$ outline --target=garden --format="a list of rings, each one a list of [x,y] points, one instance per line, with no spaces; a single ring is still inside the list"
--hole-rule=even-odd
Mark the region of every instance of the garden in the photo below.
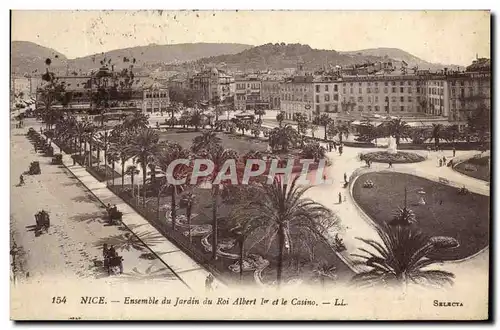
[[[384,225],[391,221],[398,206],[403,208],[405,204],[405,188],[407,208],[416,216],[414,225],[427,235],[452,237],[458,241],[459,246],[455,248],[435,254],[434,258],[445,260],[454,260],[466,258],[477,253],[488,246],[490,218],[489,197],[480,195],[415,176],[406,174],[389,172],[365,173],[356,179],[353,188],[353,197],[362,210],[378,225]],[[420,204],[422,196],[425,201],[425,205]]]
[[[490,169],[490,156],[486,156],[482,157],[479,154],[479,157],[474,157],[465,161],[460,163],[453,167],[455,170],[465,175],[481,180],[489,182],[491,178]]]
[[[373,152],[362,154],[361,160],[379,163],[391,163],[396,164],[413,163],[425,161],[425,157],[415,153],[398,151],[397,153],[390,153],[386,151],[376,151],[378,152]]]

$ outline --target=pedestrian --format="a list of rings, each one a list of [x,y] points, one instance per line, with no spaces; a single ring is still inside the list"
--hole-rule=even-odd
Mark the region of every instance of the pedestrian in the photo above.
[[[339,204],[343,203],[342,202],[342,196],[340,192],[339,191],[338,196]]]
[[[335,141],[333,141],[333,147],[336,152],[337,150],[337,146]]]
[[[388,168],[392,168],[393,166],[392,167],[392,163],[390,160],[388,163]]]
[[[205,283],[205,287],[207,291],[211,291],[212,289],[212,283],[213,281],[212,276],[210,273],[206,278]]]
[[[444,160],[440,159],[439,160],[439,167],[442,167],[442,161]]]
[[[368,160],[368,168],[371,168],[371,160]]]
[[[447,160],[445,156],[443,156],[443,165],[446,166],[446,160]]]
[[[348,183],[347,182],[347,175],[348,174],[344,173],[344,182]]]
[[[342,145],[340,145],[338,149],[339,153],[339,155],[342,155],[343,149]]]
[[[35,153],[37,153],[37,149],[36,142],[34,145],[34,149]]]
[[[24,185],[25,181],[24,183],[24,178],[22,174],[21,173],[20,178],[19,186]]]
[[[111,257],[116,257],[117,255],[116,251],[113,245],[111,245],[108,251],[108,256]]]
[[[105,260],[107,259],[109,255],[109,251],[107,243],[104,243],[103,246],[103,259]]]
[[[456,153],[456,149],[457,148],[453,147],[453,157],[455,157]]]

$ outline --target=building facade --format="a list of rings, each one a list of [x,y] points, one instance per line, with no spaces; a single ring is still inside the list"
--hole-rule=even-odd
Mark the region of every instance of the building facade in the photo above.
[[[168,88],[167,88],[161,84],[155,82],[143,90],[142,113],[168,112],[168,106],[170,105],[169,92]]]
[[[203,71],[188,78],[188,84],[189,88],[200,93],[201,100],[205,102],[209,102],[216,99],[220,102],[234,96],[235,88],[235,84],[234,77],[221,70],[214,68]]]
[[[258,76],[254,75],[249,75],[247,76],[237,77],[235,80],[235,87],[234,104],[235,110],[244,111],[248,110],[263,109],[267,109],[269,104],[262,99],[262,82]]]
[[[277,80],[262,80],[261,85],[261,98],[263,102],[267,103],[267,109],[274,110],[280,110],[280,95],[281,81]]]

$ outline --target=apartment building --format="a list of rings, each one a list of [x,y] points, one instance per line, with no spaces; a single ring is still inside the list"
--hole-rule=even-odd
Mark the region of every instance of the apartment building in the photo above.
[[[209,102],[215,99],[222,101],[231,97],[234,96],[235,90],[235,82],[234,77],[228,74],[224,71],[213,67],[212,69],[203,71],[188,78],[189,82],[188,83],[189,88],[199,92],[202,101]]]
[[[234,106],[236,110],[244,111],[247,110],[254,110],[258,108],[266,108],[267,104],[262,100],[261,93],[262,82],[257,75],[249,75],[245,76],[235,77],[235,85]]]
[[[280,108],[285,114],[286,119],[292,120],[295,114],[300,113],[306,115],[309,120],[313,120],[314,102],[315,89],[314,84],[314,77],[311,75],[300,75],[302,76],[297,76],[286,79],[281,85],[280,92]]]
[[[262,80],[261,85],[261,98],[263,102],[267,103],[267,109],[274,110],[280,110],[280,89],[281,81],[277,80],[265,79],[267,80]]]
[[[142,113],[166,112],[168,111],[168,107],[170,103],[169,94],[168,88],[158,82],[154,82],[148,86],[144,86],[143,94],[142,109]]]

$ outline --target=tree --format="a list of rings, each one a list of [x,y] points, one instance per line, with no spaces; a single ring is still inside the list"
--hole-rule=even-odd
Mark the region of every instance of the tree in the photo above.
[[[340,124],[342,125],[337,126],[338,135],[339,139],[339,142],[342,143],[343,141],[343,137],[344,135],[346,139],[348,138],[350,131],[349,125],[345,124]]]
[[[304,159],[312,159],[316,162],[320,162],[318,161],[326,158],[326,149],[317,142],[316,142],[305,144],[301,152],[301,157]]]
[[[132,132],[132,133],[136,133],[139,130],[147,128],[149,124],[148,115],[145,114],[141,112],[135,112],[135,113],[126,117],[125,118],[122,124],[123,128]]]
[[[318,130],[318,126],[313,124],[311,124],[309,128],[311,132],[312,138],[315,138],[315,132],[319,131]]]
[[[39,102],[44,105],[45,109],[43,113],[42,112],[42,117],[46,124],[46,129],[51,129],[54,124],[60,119],[61,115],[58,111],[52,108],[55,103],[62,100],[65,94],[66,86],[64,82],[60,82],[53,72],[50,72],[49,69],[51,62],[49,58],[45,62],[47,66],[46,71],[42,76],[42,80],[43,84],[37,91]]]
[[[362,285],[399,284],[397,285],[412,283],[420,284],[424,283],[438,285],[447,283],[452,284],[453,274],[445,271],[426,268],[441,261],[431,257],[437,252],[444,251],[458,246],[458,242],[454,238],[448,237],[429,237],[414,227],[408,226],[392,226],[382,225],[375,228],[383,243],[370,239],[357,238],[377,252],[372,252],[363,248],[359,248],[365,255],[353,254],[353,256],[361,258],[363,262],[369,269],[361,272],[353,277],[354,282]]]
[[[322,114],[319,118],[318,123],[324,127],[324,139],[326,142],[327,138],[327,134],[328,126],[334,121],[327,115],[329,114]]]
[[[336,267],[329,265],[325,263],[320,263],[322,264],[318,264],[314,270],[314,272],[319,280],[323,288],[325,284],[325,279],[328,279],[333,280],[337,279],[337,275],[335,274],[336,270]]]
[[[118,142],[111,144],[110,149],[110,151],[116,154],[117,155],[121,165],[121,188],[123,189],[124,185],[125,169],[125,162],[131,158],[131,156],[128,152],[127,146],[129,145],[129,137],[127,136],[123,136]]]
[[[269,136],[269,143],[272,148],[280,147],[282,151],[287,152],[289,148],[295,146],[299,138],[299,134],[291,125],[287,125],[283,127],[276,127],[270,131]]]
[[[285,113],[283,112],[279,112],[276,117],[276,119],[278,122],[279,123],[279,127],[283,126],[282,125],[283,120],[284,122],[285,117]]]
[[[266,111],[264,109],[260,108],[254,110],[255,116],[256,114],[261,122],[262,122],[262,116],[266,114]]]
[[[389,134],[395,138],[396,140],[396,144],[399,145],[400,141],[401,138],[406,136],[407,133],[409,129],[409,125],[404,121],[400,118],[395,118],[388,122],[388,124]]]
[[[225,149],[221,146],[217,146],[210,149],[204,149],[200,154],[201,158],[211,161],[214,166],[212,173],[203,178],[204,182],[210,183],[212,186],[212,257],[215,261],[217,259],[218,221],[217,214],[218,204],[218,198],[220,194],[220,186],[225,184],[225,182],[215,183],[217,176],[221,171],[226,161],[231,160],[237,161],[238,157],[237,152],[231,149]]]
[[[158,133],[154,130],[149,128],[145,128],[138,131],[134,137],[130,139],[130,143],[127,145],[126,152],[128,154],[133,158],[137,160],[141,167],[142,171],[143,183],[142,181],[143,189],[143,207],[145,206],[146,194],[146,179],[148,164],[153,163],[155,158],[160,152],[162,145],[159,141],[159,137]]]
[[[338,132],[337,125],[336,127],[333,121],[329,123],[328,124],[326,132],[327,136],[332,139],[337,135],[339,131]]]
[[[258,194],[261,198],[249,201],[238,206],[235,210],[233,216],[236,220],[252,221],[260,228],[261,237],[255,244],[262,242],[268,243],[268,249],[277,238],[278,255],[277,276],[277,284],[281,285],[282,277],[283,260],[285,250],[293,250],[295,243],[291,240],[292,236],[298,239],[311,239],[327,243],[325,236],[329,230],[338,224],[338,220],[330,209],[304,196],[310,187],[300,187],[296,184],[299,177],[295,178],[290,184],[278,177],[273,184],[257,185]]]
[[[202,123],[202,111],[199,109],[195,109],[190,115],[189,120],[189,124],[194,127],[195,127],[195,131],[199,131],[199,127]]]
[[[468,116],[467,121],[467,126],[470,132],[477,134],[480,142],[484,142],[491,130],[491,119],[490,121],[491,113],[491,109],[484,104],[480,104],[477,108],[472,115]]]
[[[450,125],[446,127],[444,131],[445,135],[445,139],[450,142],[454,142],[453,143],[456,141],[460,134],[458,125]]]
[[[171,179],[180,180],[188,177],[188,165],[180,164],[174,167],[171,172],[167,171],[169,166],[175,161],[179,159],[184,159],[188,160],[190,158],[190,154],[188,150],[182,148],[181,144],[175,143],[168,143],[160,152],[157,156],[155,164],[159,167],[166,176],[166,181],[164,187],[170,187],[171,191],[171,210],[172,230],[175,230],[176,220],[176,197],[179,190],[182,190],[183,185],[173,183]],[[158,213],[159,211],[159,199],[163,187],[161,187],[158,196]]]
[[[188,229],[189,242],[192,244],[191,225],[192,209],[196,202],[196,196],[192,191],[188,191],[183,194],[183,195],[181,199],[181,203],[183,203],[186,209],[186,214]]]
[[[112,170],[112,184],[114,187],[115,179],[115,161],[116,163],[119,159],[119,158],[118,154],[113,151],[109,150],[106,155],[108,164],[111,164]]]
[[[130,176],[131,178],[132,192],[132,196],[134,196],[134,177],[139,174],[139,171],[135,165],[129,165],[126,170],[125,173],[125,174]]]
[[[261,132],[261,126],[259,125],[252,125],[251,128],[251,134],[256,138],[258,138],[260,136]]]
[[[441,137],[443,130],[443,125],[441,124],[437,124],[433,123],[432,126],[432,138],[434,139],[436,150],[439,146],[439,141]]]
[[[202,135],[196,136],[193,140],[193,141],[191,149],[193,153],[197,153],[204,149],[210,150],[210,149],[218,147],[221,145],[221,139],[218,137],[216,132],[212,131],[206,131],[208,132],[204,132]]]

